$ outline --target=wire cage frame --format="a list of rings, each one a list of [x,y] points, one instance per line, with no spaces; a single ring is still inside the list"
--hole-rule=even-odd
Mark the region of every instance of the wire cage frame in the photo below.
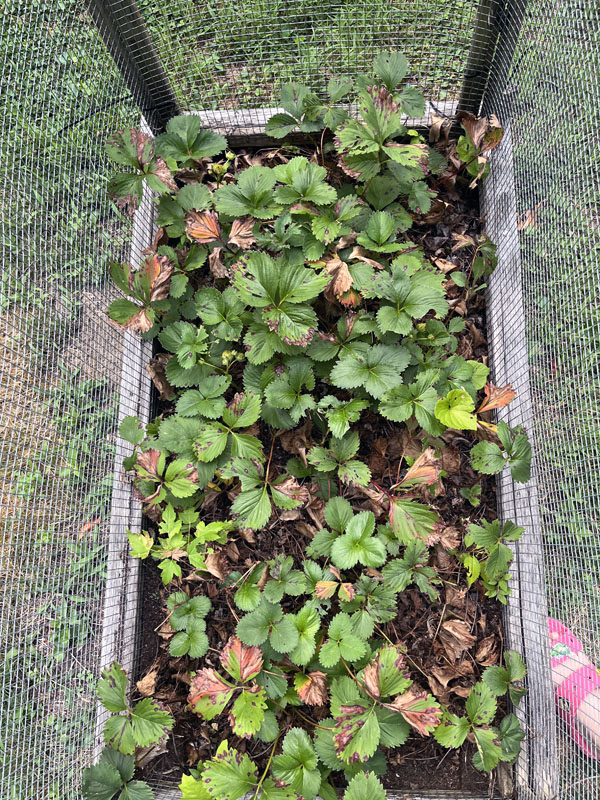
[[[599,119],[597,97],[599,10],[575,0],[559,4],[521,0],[482,0],[470,3],[465,19],[446,24],[465,42],[459,57],[441,61],[454,67],[460,92],[444,92],[431,84],[425,121],[432,112],[450,117],[458,109],[496,113],[505,128],[504,142],[494,155],[481,200],[486,230],[498,247],[499,265],[488,287],[487,317],[492,373],[496,384],[514,383],[519,400],[500,415],[512,425],[523,423],[533,432],[538,462],[531,483],[518,487],[504,474],[498,482],[499,514],[526,528],[524,538],[515,546],[514,587],[504,622],[507,645],[525,654],[529,694],[517,713],[528,735],[513,774],[505,775],[504,794],[513,788],[520,798],[594,797],[600,784],[597,767],[574,753],[567,734],[556,722],[547,631],[547,615],[562,612],[598,658],[598,601],[594,602],[593,586],[598,585],[597,548],[598,494],[587,486],[576,510],[593,534],[585,538],[571,521],[555,521],[558,500],[566,492],[548,466],[555,454],[544,441],[548,420],[544,407],[548,354],[540,355],[549,327],[536,318],[537,267],[554,280],[549,261],[558,256],[564,266],[572,264],[576,255],[550,237],[551,215],[546,222],[536,205],[553,186],[552,178],[560,169],[571,168],[577,187],[565,196],[577,205],[577,239],[592,263],[599,250],[596,219],[599,181],[597,160],[586,147],[583,161],[571,141],[561,156],[550,151],[550,164],[540,176],[535,154],[523,140],[544,130],[536,116],[565,96],[557,82],[575,70],[577,57],[587,82],[579,98],[588,115],[581,128],[590,135]],[[219,85],[205,83],[207,64],[178,59],[169,48],[163,23],[167,20],[180,27],[197,19],[193,5],[179,0],[167,11],[161,4],[128,0],[89,0],[86,26],[95,25],[99,35],[94,52],[112,78],[104,97],[76,107],[69,123],[75,131],[85,113],[96,114],[121,101],[133,123],[141,115],[149,133],[161,133],[170,117],[181,112],[199,113],[206,126],[226,134],[233,147],[263,142],[264,123],[276,108],[275,87],[249,97],[236,87],[242,56],[232,56]],[[94,615],[95,646],[86,658],[94,674],[115,659],[134,669],[139,593],[137,562],[128,557],[126,531],[141,527],[141,510],[122,474],[122,460],[129,446],[115,435],[117,421],[131,413],[147,420],[151,412],[151,383],[144,367],[152,354],[149,345],[80,313],[83,326],[104,325],[109,330],[103,346],[114,348],[117,363],[109,366],[119,405],[113,420],[102,428],[115,453],[109,472],[110,495],[100,548],[106,572],[97,591],[102,597]],[[6,602],[1,616],[5,636],[2,695],[8,713],[0,722],[5,741],[0,748],[1,797],[71,796],[82,768],[98,749],[103,710],[99,708],[92,724],[94,743],[81,755],[73,756],[71,773],[62,788],[59,779],[36,793],[29,763],[36,748],[50,759],[58,746],[52,730],[39,739],[20,730],[12,734],[6,720],[20,705],[13,687],[29,673],[12,654],[21,635]],[[0,519],[11,547],[0,554],[3,575],[23,552],[13,533],[17,517],[32,506],[7,470]],[[406,10],[429,25],[438,9],[432,0],[391,4],[395,11],[368,41],[371,53],[403,37],[394,24]],[[583,620],[570,612],[562,594],[572,574],[561,563],[565,556],[593,560],[582,595],[587,603]],[[132,263],[138,262],[153,236],[152,206],[147,195],[125,240]],[[292,24],[307,25],[295,1],[280,3],[257,3],[257,30],[268,19],[276,43],[281,33],[273,23],[273,9],[287,12]],[[6,339],[13,356],[23,358],[28,331],[21,321],[10,324]],[[417,80],[427,87],[426,66],[431,57],[421,33],[417,39]],[[577,360],[580,380],[592,384],[586,402],[598,398],[597,361],[588,370]],[[579,344],[591,354],[600,323],[592,313]],[[226,39],[227,21],[216,16],[205,43]],[[12,463],[22,439],[8,433],[3,446],[7,465]],[[466,793],[390,793],[389,798],[468,797]],[[593,463],[600,458],[600,443],[591,428],[586,443]],[[545,49],[539,29],[544,20],[556,40],[555,50]],[[59,667],[50,669],[41,684],[51,686],[67,679]],[[65,540],[77,539],[80,520],[61,528]],[[74,7],[51,2],[46,5],[67,20]],[[556,413],[560,420],[583,409],[572,401]],[[573,303],[580,295],[562,284],[558,299]],[[155,792],[163,800],[180,795],[167,782]],[[15,415],[5,408],[1,428],[9,432]],[[567,29],[571,51],[558,45],[561,30]],[[590,265],[578,272],[579,283],[590,283]],[[342,71],[358,72],[361,64],[341,61]],[[19,770],[26,776],[17,789],[10,783]],[[92,360],[102,367],[103,351],[96,349]],[[32,571],[25,569],[22,585],[33,583]],[[560,122],[550,123],[552,137],[560,133]],[[49,690],[40,707],[53,707]],[[55,493],[49,501],[60,508],[62,499]],[[192,90],[187,72],[200,78]],[[34,151],[24,147],[21,153],[31,160]],[[577,574],[571,584],[579,590],[582,581]],[[191,33],[182,32],[183,51]],[[542,75],[544,69],[553,74],[549,84]],[[42,380],[33,369],[30,384]],[[276,54],[263,59],[277,65]],[[51,603],[56,589],[44,593]],[[20,413],[33,414],[23,402]],[[554,545],[560,535],[567,544]],[[301,74],[305,63],[293,66]]]

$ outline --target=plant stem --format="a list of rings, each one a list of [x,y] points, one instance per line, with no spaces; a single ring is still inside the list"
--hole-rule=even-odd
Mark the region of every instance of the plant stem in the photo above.
[[[254,796],[254,800],[257,798],[261,787],[267,775],[271,765],[274,755],[277,744],[281,735],[281,729],[278,733],[272,748],[267,764],[263,773],[257,785]]]

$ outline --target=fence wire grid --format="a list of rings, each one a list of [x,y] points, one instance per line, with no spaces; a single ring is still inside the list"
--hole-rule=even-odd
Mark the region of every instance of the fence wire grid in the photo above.
[[[507,641],[523,651],[528,662],[530,695],[519,712],[528,736],[514,775],[519,798],[532,799],[600,797],[599,763],[582,756],[556,717],[549,672],[546,614],[562,619],[582,641],[590,658],[600,665],[600,381],[600,318],[597,271],[600,248],[600,168],[596,134],[600,126],[600,9],[586,0],[252,0],[137,0],[3,0],[0,33],[2,119],[0,123],[1,270],[0,275],[0,536],[0,799],[5,800],[57,800],[78,797],[81,772],[98,751],[95,685],[101,667],[115,656],[134,664],[137,572],[126,556],[125,527],[140,527],[140,512],[120,474],[124,447],[115,430],[126,413],[149,414],[148,347],[110,323],[104,311],[112,297],[105,264],[112,259],[139,259],[152,234],[152,212],[145,202],[133,226],[115,213],[105,191],[111,170],[103,146],[110,132],[145,121],[155,133],[178,111],[202,113],[207,125],[240,135],[260,129],[277,103],[281,83],[294,79],[321,90],[329,77],[361,73],[381,49],[402,49],[411,64],[410,81],[424,90],[430,111],[452,114],[458,105],[497,114],[506,132],[481,199],[488,232],[498,245],[500,262],[487,290],[490,352],[496,383],[512,382],[519,393],[505,418],[526,425],[534,441],[535,475],[530,484],[517,487],[505,476],[499,483],[500,512],[527,528],[516,552],[514,589],[506,624]]]

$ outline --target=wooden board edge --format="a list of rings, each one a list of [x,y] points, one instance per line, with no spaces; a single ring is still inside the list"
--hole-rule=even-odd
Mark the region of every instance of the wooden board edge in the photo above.
[[[105,589],[102,614],[100,659],[98,673],[115,661],[123,667],[130,680],[134,667],[139,595],[139,559],[129,558],[129,548],[126,530],[139,531],[142,522],[141,504],[133,495],[131,483],[123,472],[123,459],[131,454],[131,445],[117,435],[114,464]],[[123,346],[118,418],[119,425],[125,416],[137,416],[144,423],[148,422],[150,414],[151,382],[145,367],[152,355],[152,344],[129,331],[123,333]],[[142,250],[152,243],[155,208],[151,201],[151,191],[145,191],[139,207],[134,216],[130,257],[131,264],[138,264],[143,259]],[[94,763],[98,759],[103,748],[103,726],[111,714],[98,702],[94,738]]]
[[[548,629],[548,613],[538,492],[535,476],[526,484],[516,484],[507,469],[497,480],[499,516],[526,528],[522,539],[513,545],[512,588],[505,614],[505,630],[508,648],[521,652],[526,662],[529,692],[515,711],[527,736],[515,769],[515,784],[520,797],[534,797],[544,800],[557,797],[559,782],[556,740],[554,692],[551,677]],[[489,281],[487,310],[489,353],[494,383],[501,386],[511,382],[517,392],[517,402],[499,411],[498,418],[513,426],[531,421],[532,415],[522,284],[522,270],[517,224],[517,212],[511,130],[507,125],[502,145],[493,158],[491,172],[482,187],[482,208],[487,231],[498,249],[499,264]]]

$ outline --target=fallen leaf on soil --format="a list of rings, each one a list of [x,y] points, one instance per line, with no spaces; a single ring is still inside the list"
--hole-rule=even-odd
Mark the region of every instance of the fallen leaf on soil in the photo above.
[[[449,475],[459,474],[461,469],[461,461],[460,452],[452,446],[447,445],[442,448],[440,456],[440,464],[442,469]]]
[[[452,238],[456,241],[452,248],[452,252],[455,252],[465,247],[476,247],[476,242],[471,236],[459,233],[452,233]]]
[[[166,353],[160,353],[152,358],[152,360],[146,365],[146,369],[159,393],[160,399],[164,401],[173,399],[176,393],[172,386],[168,382],[166,378],[166,367],[168,362],[174,355]]]
[[[307,538],[312,540],[320,528],[316,528],[301,520],[296,523],[295,528],[302,536],[306,536]]]
[[[466,623],[460,620],[448,620],[442,624],[439,634],[440,639],[449,658],[453,661],[457,661],[465,650],[470,649],[476,641],[476,637],[470,633],[470,626]]]
[[[278,512],[279,519],[283,521],[295,521],[300,519],[302,515],[302,510],[299,508],[294,508],[296,509],[284,510]]]
[[[168,752],[167,744],[169,739],[169,734],[165,734],[159,741],[147,747],[136,747],[135,754],[135,759],[136,767],[143,768],[149,764],[153,760],[159,756]]]
[[[306,455],[306,450],[313,443],[310,435],[312,428],[312,421],[309,418],[301,427],[287,431],[281,435],[280,442],[283,449],[287,452],[293,455],[299,455],[305,465],[307,464]]]
[[[276,491],[282,494],[290,500],[299,503],[303,505],[307,503],[309,499],[309,493],[306,486],[300,486],[295,478],[290,476],[280,483],[273,484],[273,487]]]
[[[208,572],[222,581],[225,577],[226,560],[223,554],[221,552],[209,554],[205,557],[206,568]]]
[[[434,258],[433,261],[434,263],[442,273],[446,274],[458,268],[458,265],[453,263],[447,259],[439,258]]]
[[[367,252],[364,248],[359,246],[355,246],[348,257],[350,261],[351,260],[357,260],[367,264],[375,268],[380,270],[384,268],[383,264],[373,259],[368,257]]]
[[[435,143],[439,142],[442,146],[447,143],[452,124],[452,120],[431,112],[431,126],[429,132],[429,143]]]
[[[498,662],[498,646],[499,644],[497,635],[493,634],[481,640],[475,654],[475,660],[484,667],[493,665]]]
[[[101,522],[101,518],[97,518],[87,522],[80,528],[79,535],[81,537],[87,533],[91,531]]]
[[[243,219],[235,219],[232,224],[228,240],[228,244],[232,244],[244,249],[250,248],[256,241],[253,232],[254,218],[245,218]]]
[[[458,608],[462,608],[464,607],[467,590],[467,587],[455,587],[449,584],[446,584],[445,595],[445,601],[448,606]]]
[[[141,680],[136,683],[137,691],[144,697],[149,697],[155,694],[156,686],[156,682],[158,675],[158,669],[153,669],[144,676]]]

